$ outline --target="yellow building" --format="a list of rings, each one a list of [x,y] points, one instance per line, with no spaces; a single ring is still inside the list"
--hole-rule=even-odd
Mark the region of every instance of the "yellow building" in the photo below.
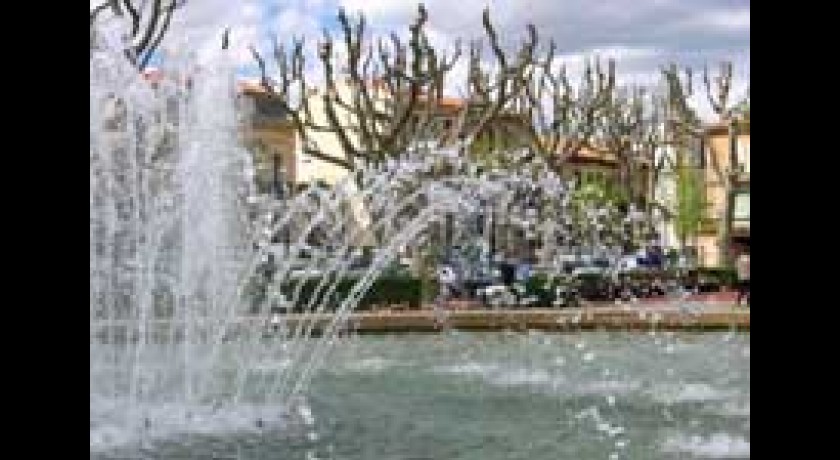
[[[255,154],[258,180],[264,184],[270,184],[278,178],[294,186],[315,182],[321,182],[331,186],[348,175],[348,170],[341,166],[306,153],[301,137],[278,102],[273,100],[258,82],[242,82],[240,86],[240,103],[245,113],[243,121],[243,137],[246,144]],[[431,113],[430,133],[443,134],[445,142],[455,140],[450,134],[454,126],[456,119],[465,105],[461,99],[444,97],[437,101]],[[337,132],[304,128],[310,145],[324,155],[343,159],[345,154]],[[307,95],[312,121],[317,126],[329,126],[322,88],[312,88]],[[378,109],[384,111],[389,97],[385,85],[374,80],[370,85],[370,93]],[[345,79],[338,82],[336,90],[343,101],[353,100],[353,87],[350,81]],[[334,107],[339,123],[343,126],[351,127],[357,124],[348,110],[336,105]],[[362,144],[358,134],[353,128],[345,130],[352,145],[357,148]],[[439,140],[419,138],[415,141],[420,144]]]
[[[529,137],[531,129],[529,120],[521,114],[511,113],[502,113],[494,119],[479,133],[471,150],[472,155],[490,167],[504,167],[506,163],[504,156],[499,156],[500,152],[507,153],[515,150],[531,148]],[[573,179],[579,184],[587,184],[596,185],[605,190],[619,190],[621,175],[620,161],[618,155],[606,148],[590,145],[585,145],[572,155],[561,165],[560,174],[567,180]],[[637,165],[641,166],[630,177],[632,191],[636,191],[636,196],[628,197],[637,201],[645,201],[651,192],[651,184],[648,184],[650,167],[649,162],[643,158],[636,158]],[[562,140],[557,146],[557,154],[560,155],[563,148]]]
[[[721,123],[708,126],[704,132],[700,165],[703,171],[706,210],[704,218],[701,223],[697,243],[699,263],[704,266],[721,266],[725,260],[724,251],[728,251],[733,257],[749,246],[750,238],[750,126],[748,121],[735,124],[734,149],[730,146],[729,125]],[[732,213],[731,228],[726,229],[726,200],[731,196],[730,208]],[[721,241],[728,230],[729,242]]]
[[[272,99],[266,91],[257,83],[241,82],[238,89],[238,102],[240,109],[243,144],[254,154],[255,178],[257,189],[262,193],[282,193],[283,187],[294,184],[297,176],[297,161],[295,153],[297,148],[297,134],[282,105]]]

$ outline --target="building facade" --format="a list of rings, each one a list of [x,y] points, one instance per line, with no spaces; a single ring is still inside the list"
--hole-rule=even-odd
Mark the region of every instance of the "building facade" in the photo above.
[[[732,259],[745,249],[749,249],[750,235],[750,176],[751,168],[750,127],[748,123],[718,124],[707,127],[705,131],[702,167],[706,202],[706,212],[700,228],[698,240],[698,255],[702,264],[708,266],[719,266],[724,264],[728,252]],[[731,212],[731,219],[725,214]],[[735,130],[730,137],[730,129]],[[729,241],[722,241],[725,237]]]
[[[750,182],[751,162],[749,122],[738,122],[731,126],[734,131],[730,137],[730,124],[726,123],[711,124],[703,128],[702,135],[685,139],[681,143],[665,145],[657,151],[656,164],[663,166],[657,172],[653,199],[662,206],[657,214],[657,228],[664,246],[668,248],[683,249],[693,255],[700,266],[715,267],[724,265],[727,253],[734,258],[739,252],[749,249],[750,235]],[[677,221],[694,218],[685,214],[685,178],[688,174],[698,178],[698,191],[701,208],[697,215],[696,229],[681,237]],[[682,198],[678,191],[682,187]],[[731,211],[731,218],[726,217]]]

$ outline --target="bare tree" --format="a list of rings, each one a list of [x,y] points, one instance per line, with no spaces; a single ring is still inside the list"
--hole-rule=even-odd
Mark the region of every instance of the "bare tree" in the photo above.
[[[495,71],[481,69],[481,43],[470,43],[468,95],[457,119],[449,126],[440,123],[436,116],[441,106],[446,78],[461,54],[460,41],[449,56],[436,50],[429,41],[424,29],[429,18],[425,8],[421,3],[416,20],[409,26],[409,38],[406,44],[395,34],[367,46],[366,23],[362,16],[352,20],[343,9],[337,14],[342,32],[342,53],[335,53],[336,43],[326,31],[319,47],[318,57],[324,78],[324,92],[312,94],[305,81],[303,39],[295,39],[290,52],[275,42],[274,54],[280,81],[269,79],[265,60],[255,48],[250,48],[261,71],[262,85],[276,101],[284,106],[301,137],[307,154],[350,170],[356,169],[358,162],[377,162],[401,153],[420,140],[431,140],[439,146],[460,140],[467,145],[495,117],[511,104],[524,88],[526,70],[532,62],[537,39],[533,26],[528,27],[528,39],[522,44],[516,59],[512,60],[502,49],[486,9],[483,15],[483,25],[497,64]],[[326,152],[313,142],[309,133],[328,132],[336,136],[342,151],[337,155]],[[325,116],[321,121],[315,117],[311,106],[314,97],[319,97]],[[344,71],[341,76],[335,69],[340,66]]]
[[[129,61],[141,70],[147,66],[150,60],[169,28],[172,17],[176,10],[185,4],[187,0],[140,0],[139,3],[128,0],[108,0],[90,10],[91,48],[95,47],[95,24],[107,10],[115,16],[122,18],[127,17],[130,21],[130,29],[126,46],[125,54]]]
[[[538,43],[538,35],[535,27],[531,24],[526,25],[527,37],[522,43],[514,58],[503,50],[497,33],[491,21],[489,9],[484,9],[482,17],[482,23],[493,58],[493,63],[483,66],[483,41],[475,40],[470,43],[470,53],[468,67],[467,96],[468,110],[463,111],[456,125],[455,133],[468,144],[474,141],[477,135],[489,127],[492,121],[503,113],[520,112],[521,99],[527,89],[536,60],[536,50]]]
[[[665,118],[667,99],[665,95],[655,90],[650,93],[649,98],[645,104],[645,110],[648,115],[639,132],[637,141],[643,163],[649,169],[644,194],[647,198],[647,214],[650,221],[653,217],[653,212],[656,208],[667,217],[672,212],[664,204],[657,201],[656,188],[662,173],[667,166],[672,169],[676,168],[675,159],[670,155],[665,154],[664,149],[668,147],[671,143],[666,135]]]
[[[526,126],[526,135],[529,140],[530,154],[522,160],[528,161],[539,155],[543,157],[552,168],[559,171],[567,161],[579,153],[582,149],[591,145],[597,130],[599,120],[608,106],[615,90],[615,68],[614,61],[608,59],[606,68],[603,68],[599,59],[587,61],[578,89],[571,83],[565,65],[556,65],[556,44],[552,41],[543,60],[537,61],[527,76],[528,82],[520,107],[525,114]]]
[[[617,89],[603,109],[599,125],[605,148],[614,155],[618,164],[618,185],[628,199],[633,200],[636,196],[634,188],[635,173],[639,172],[639,167],[643,165],[645,159],[641,156],[640,143],[644,127],[646,123],[644,102],[645,96],[645,89],[638,87],[626,87]]]

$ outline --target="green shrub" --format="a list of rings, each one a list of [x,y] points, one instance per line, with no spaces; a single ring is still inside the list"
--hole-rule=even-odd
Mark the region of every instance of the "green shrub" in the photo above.
[[[369,289],[361,298],[356,308],[357,311],[365,311],[379,307],[403,305],[411,309],[419,309],[422,303],[423,285],[420,279],[410,276],[392,275],[382,277],[373,282]],[[319,304],[326,300],[324,311],[335,311],[346,298],[354,287],[362,279],[358,277],[346,277],[340,280],[331,282],[317,294],[316,304]],[[312,278],[301,281],[293,281],[286,283],[283,290],[290,299],[299,288],[300,294],[293,308],[294,312],[303,312],[314,294],[321,280],[320,278]],[[324,299],[326,294],[334,283],[335,287],[329,299]]]
[[[555,299],[556,295],[555,289],[558,284],[562,282],[559,278],[544,274],[538,274],[531,277],[524,283],[525,291],[524,297],[537,297],[537,306],[546,307],[550,306]]]
[[[733,287],[737,282],[737,273],[734,269],[721,267],[712,267],[708,268],[697,268],[697,274],[701,283],[706,283],[714,285],[718,287]]]
[[[621,279],[636,281],[653,281],[654,279],[658,279],[662,281],[677,280],[681,278],[682,274],[678,270],[674,269],[653,270],[647,269],[636,269],[622,272],[620,276]]]
[[[601,273],[584,273],[577,276],[578,285],[580,294],[584,299],[593,300],[598,300],[608,298],[611,289],[612,283],[609,277]]]

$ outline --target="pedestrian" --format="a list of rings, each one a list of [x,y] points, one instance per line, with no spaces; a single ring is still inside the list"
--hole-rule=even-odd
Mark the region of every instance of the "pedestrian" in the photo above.
[[[516,269],[514,264],[507,260],[503,260],[498,264],[500,273],[501,283],[507,286],[511,286],[514,282],[516,277]]]
[[[439,286],[439,294],[438,298],[440,303],[447,301],[454,293],[454,286],[456,282],[456,276],[452,267],[448,265],[440,266],[437,274]]]
[[[270,320],[271,327],[273,331],[273,332],[277,333],[280,328],[282,321],[282,320],[279,313],[273,313]]]
[[[658,245],[653,245],[651,248],[650,253],[648,257],[651,267],[652,268],[658,270],[662,270],[664,266],[664,252],[662,248]]]
[[[530,279],[531,273],[531,268],[529,264],[525,261],[520,261],[520,263],[516,265],[515,270],[515,277],[516,281],[522,283],[526,283]]]
[[[745,251],[738,258],[736,264],[736,268],[738,280],[738,289],[737,304],[741,305],[744,300],[749,307],[750,295],[750,253]]]

